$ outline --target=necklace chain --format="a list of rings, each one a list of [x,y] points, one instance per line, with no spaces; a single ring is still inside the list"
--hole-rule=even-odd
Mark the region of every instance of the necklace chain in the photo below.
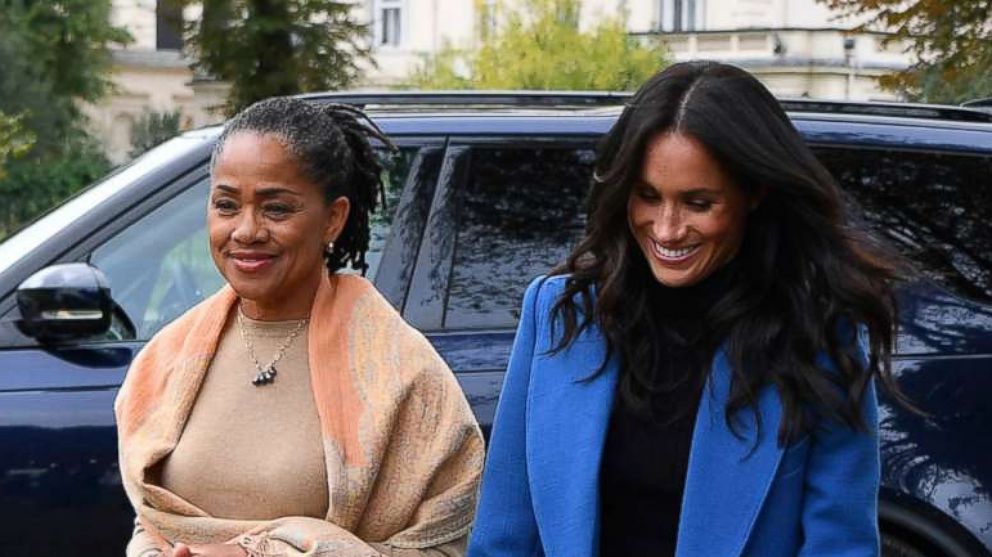
[[[284,356],[289,347],[302,330],[308,319],[300,320],[294,328],[284,340],[271,361],[268,365],[263,367],[256,356],[254,346],[244,326],[244,315],[239,306],[237,318],[240,334],[250,357],[258,373],[252,381],[255,386],[261,386],[273,382],[276,374],[275,366]]]

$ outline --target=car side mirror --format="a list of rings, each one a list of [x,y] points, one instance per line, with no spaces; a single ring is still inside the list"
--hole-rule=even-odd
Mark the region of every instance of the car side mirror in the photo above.
[[[106,333],[111,325],[114,305],[110,293],[109,283],[102,272],[86,263],[70,263],[49,266],[32,275],[17,288],[16,297],[21,316],[20,326],[24,333],[44,342],[55,342],[83,338]]]

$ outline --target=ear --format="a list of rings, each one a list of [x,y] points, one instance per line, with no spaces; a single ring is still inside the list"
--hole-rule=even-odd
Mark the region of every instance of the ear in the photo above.
[[[335,199],[328,204],[325,215],[325,224],[323,238],[323,242],[325,245],[332,241],[336,241],[342,232],[347,222],[348,217],[350,213],[350,202],[347,197],[342,196]]]

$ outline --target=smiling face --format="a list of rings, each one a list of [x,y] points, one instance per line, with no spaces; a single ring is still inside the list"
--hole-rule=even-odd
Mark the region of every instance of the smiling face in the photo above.
[[[324,251],[328,242],[336,238],[344,226],[348,211],[348,200],[343,197],[328,203],[320,186],[304,175],[297,160],[275,136],[241,132],[228,137],[212,171],[210,199],[207,220],[212,257],[219,271],[242,299],[242,308],[249,317],[274,320],[305,317],[324,271]]]
[[[674,133],[657,135],[647,146],[640,179],[633,185],[628,203],[628,218],[631,231],[646,259],[656,280],[669,287],[686,287],[700,282],[736,256],[743,239],[747,215],[753,204],[749,197],[721,167],[697,139]]]

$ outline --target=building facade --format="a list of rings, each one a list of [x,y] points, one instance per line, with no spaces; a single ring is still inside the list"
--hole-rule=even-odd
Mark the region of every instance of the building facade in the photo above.
[[[584,0],[579,26],[591,26],[603,18],[625,14],[631,35],[644,39],[661,39],[677,61],[704,58],[733,63],[754,73],[779,96],[861,100],[898,100],[893,93],[878,88],[877,77],[908,66],[910,60],[900,41],[886,41],[887,35],[851,32],[858,22],[838,16],[815,0]],[[369,84],[385,86],[400,84],[423,59],[446,44],[471,48],[488,26],[498,25],[497,0],[369,0],[363,7],[363,16],[372,22],[378,68],[368,75]],[[512,9],[526,0],[503,0]]]
[[[642,40],[662,39],[676,60],[707,58],[736,64],[756,74],[777,96],[864,100],[895,100],[893,93],[878,88],[877,77],[908,66],[910,59],[898,41],[885,42],[885,35],[849,32],[858,22],[838,17],[815,0],[583,0],[579,26],[591,27],[604,18],[625,14],[631,35]],[[106,142],[108,153],[116,163],[127,159],[131,142],[131,128],[145,111],[179,112],[183,129],[219,122],[226,89],[223,84],[195,77],[180,52],[181,40],[175,26],[180,14],[165,13],[155,0],[114,0],[114,23],[130,30],[135,42],[114,52],[116,92],[98,106],[87,107],[94,130]],[[356,19],[370,22],[370,37],[377,66],[368,68],[364,86],[372,88],[400,86],[424,59],[447,45],[471,47],[479,42],[481,35],[498,27],[502,10],[520,9],[526,0],[353,0]]]
[[[210,80],[197,79],[190,67],[190,61],[181,54],[181,39],[178,29],[177,15],[160,8],[155,0],[113,0],[112,24],[128,29],[133,38],[133,42],[112,52],[113,60],[112,78],[114,90],[99,104],[85,106],[91,129],[103,142],[108,157],[115,163],[125,162],[129,157],[132,147],[132,128],[147,112],[180,113],[180,129],[190,129],[216,123],[222,120],[219,110],[226,95],[226,86]]]

